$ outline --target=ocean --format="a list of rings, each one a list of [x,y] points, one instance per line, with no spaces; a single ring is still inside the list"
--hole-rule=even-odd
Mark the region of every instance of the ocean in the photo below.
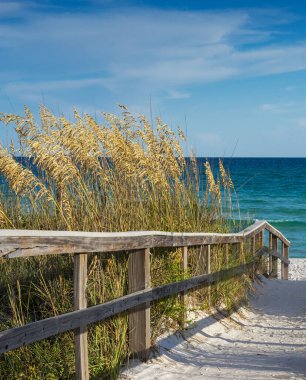
[[[306,158],[222,158],[224,167],[229,170],[235,187],[235,193],[234,200],[238,199],[240,218],[251,223],[255,219],[266,220],[282,232],[291,242],[290,253],[290,257],[306,257]],[[26,167],[31,167],[33,171],[37,170],[27,159],[19,157],[16,159]],[[217,173],[218,169],[218,158],[209,158],[213,171]],[[204,163],[207,158],[198,158],[199,171],[204,176]],[[0,185],[4,186],[1,191],[7,192],[7,188],[3,177],[0,176]],[[238,217],[238,210],[236,209],[235,216]],[[206,179],[202,176],[202,180]]]
[[[223,161],[225,167],[230,171],[235,187],[236,195],[239,203],[240,215],[242,219],[249,220],[257,219],[266,220],[279,230],[291,241],[290,252],[290,257],[306,257],[306,158],[224,158]],[[217,168],[219,159],[211,158],[209,160],[213,168]]]

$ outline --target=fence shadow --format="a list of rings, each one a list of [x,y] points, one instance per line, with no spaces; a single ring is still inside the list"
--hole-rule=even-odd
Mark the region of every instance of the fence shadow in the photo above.
[[[251,371],[258,371],[263,377],[265,372],[283,372],[299,378],[306,378],[305,349],[305,344],[291,342],[265,342],[258,339],[252,341],[241,339],[241,333],[238,338],[222,336],[222,331],[218,334],[206,332],[207,328],[218,322],[229,325],[226,321],[236,324],[236,328],[243,329],[261,328],[273,330],[273,334],[283,335],[291,331],[306,331],[306,319],[305,315],[306,305],[306,281],[287,281],[267,279],[260,277],[254,292],[250,295],[251,299],[250,310],[269,319],[278,316],[284,319],[284,325],[279,327],[266,325],[263,320],[262,324],[254,323],[249,319],[244,323],[230,316],[223,310],[216,310],[212,315],[207,315],[200,319],[190,328],[159,338],[157,344],[153,349],[152,357],[158,361],[174,361],[179,365],[189,365],[200,370],[201,368],[217,367],[226,374],[227,371],[241,371],[247,373]],[[291,328],[284,326],[289,318],[293,323],[301,320],[302,324]],[[205,351],[207,344],[213,345],[214,349]],[[235,346],[246,347],[242,350],[235,352]],[[130,363],[131,367],[137,365],[137,361]],[[281,294],[287,303],[281,302]],[[270,348],[267,353],[267,344]]]

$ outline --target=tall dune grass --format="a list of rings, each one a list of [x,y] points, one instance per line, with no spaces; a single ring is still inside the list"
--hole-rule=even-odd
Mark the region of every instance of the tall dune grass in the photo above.
[[[171,231],[210,231],[219,232],[229,230],[226,221],[230,215],[233,184],[229,175],[220,160],[219,175],[215,176],[207,160],[204,169],[205,177],[199,175],[199,168],[195,158],[185,159],[182,146],[185,138],[181,129],[175,132],[160,119],[152,126],[144,116],[134,117],[125,107],[121,106],[122,116],[103,113],[104,123],[100,124],[88,114],[81,114],[75,110],[72,122],[63,116],[57,117],[42,105],[38,122],[27,107],[24,116],[0,114],[0,121],[7,125],[13,125],[18,137],[18,144],[0,148],[0,172],[7,184],[0,197],[0,228],[100,231],[156,230]],[[0,262],[0,330],[5,329],[73,310],[72,257],[67,256],[18,259]],[[65,379],[74,378],[74,361],[73,334],[70,332],[8,353],[0,357],[0,378],[15,379]],[[90,370],[92,378],[104,376],[115,378],[122,363],[128,355],[127,336],[127,316],[124,314],[91,326],[89,332]],[[127,255],[123,253],[111,254],[93,254],[89,256],[88,304],[93,305],[127,294]],[[152,253],[152,280],[153,286],[181,279],[180,250],[173,250],[165,256],[167,250],[155,249]],[[181,321],[182,310],[176,296],[152,304],[152,316],[153,338],[169,326],[178,327]],[[214,304],[225,303],[229,309],[245,296],[247,279],[231,280],[214,289],[212,299]],[[235,264],[240,257],[233,255],[225,260],[222,250],[216,251],[212,265],[215,270]],[[191,254],[190,274],[197,272],[197,256]],[[18,155],[29,159],[22,162],[16,159]]]

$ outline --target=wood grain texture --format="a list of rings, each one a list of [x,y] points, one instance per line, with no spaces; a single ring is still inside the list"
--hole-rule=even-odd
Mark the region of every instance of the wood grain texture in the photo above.
[[[288,265],[290,264],[290,260],[285,256],[287,255],[283,256],[281,255],[276,251],[264,246],[260,249],[256,251],[256,255],[262,256],[264,255],[268,255],[276,257],[280,260],[287,264]]]
[[[284,279],[284,265],[285,265],[284,261],[281,261],[281,279]],[[283,242],[281,245],[281,255],[284,256],[285,252],[285,246]]]
[[[0,230],[0,257],[9,258],[36,256],[54,254],[68,254],[98,252],[130,251],[154,247],[174,247],[204,245],[210,245],[232,243],[238,243],[257,234],[265,229],[271,232],[288,246],[291,244],[281,233],[265,221],[257,221],[239,233],[175,233],[155,231],[121,232],[108,233],[100,232],[60,231],[40,231],[18,230]]]
[[[270,232],[274,235],[276,236],[283,242],[288,246],[290,246],[290,242],[282,233],[272,226],[267,222],[266,221],[265,229]]]
[[[264,234],[265,230],[262,230],[257,234],[255,238],[256,240],[256,249],[259,249],[263,247],[264,245]],[[260,260],[259,267],[260,273],[265,274],[269,273],[268,272],[267,263],[264,257],[262,257],[261,262]]]
[[[74,310],[81,310],[87,308],[87,296],[86,292],[87,288],[87,254],[76,254],[74,257]],[[88,341],[87,324],[82,325],[74,331],[75,347],[76,375],[77,380],[89,380],[88,352]]]
[[[278,272],[278,255],[276,256],[271,255],[272,259],[272,264],[271,277],[276,278],[277,278]],[[272,249],[273,251],[278,253],[278,240],[277,236],[272,234]]]
[[[250,241],[250,250],[253,257],[255,257],[256,253],[256,236],[258,235],[256,235],[252,237]],[[256,273],[257,267],[258,266],[254,264],[252,270],[252,277],[253,279]]]
[[[129,315],[129,349],[131,354],[142,360],[147,360],[149,356],[149,350],[151,346],[150,310],[150,302],[146,302],[131,311]],[[150,252],[149,248],[144,250],[141,250],[130,253],[128,264],[128,287],[129,293],[132,293],[150,288],[151,284],[150,277]]]
[[[184,291],[180,293],[180,298],[182,306],[182,311],[180,319],[180,323],[183,328],[187,327],[186,326],[187,315],[188,305],[189,307],[188,292]],[[186,278],[188,271],[188,247],[182,247],[181,250],[182,256],[181,265],[182,271],[184,278]]]
[[[71,330],[100,321],[143,304],[185,291],[187,291],[198,286],[213,284],[218,280],[224,280],[233,277],[239,276],[250,269],[254,262],[246,264],[221,271],[219,273],[205,274],[177,282],[165,285],[152,289],[148,288],[119,298],[102,304],[60,315],[28,324],[24,326],[15,328],[0,332],[0,354],[31,343]]]
[[[75,291],[74,297],[75,311],[36,322],[20,327],[0,332],[0,353],[8,351],[69,330],[75,330],[76,351],[79,379],[88,379],[87,334],[87,325],[95,322],[102,321],[121,312],[133,309],[129,314],[130,349],[142,359],[146,359],[151,344],[150,339],[150,302],[174,294],[185,294],[190,289],[200,286],[209,286],[217,281],[240,275],[254,266],[259,257],[268,255],[283,262],[283,278],[288,280],[289,250],[290,242],[278,231],[265,221],[256,221],[253,225],[236,234],[192,233],[170,233],[155,231],[127,232],[123,233],[70,232],[62,231],[44,231],[0,230],[0,257],[9,258],[35,256],[50,254],[75,254],[75,277],[74,281]],[[86,299],[87,253],[96,252],[125,251],[130,251],[129,274],[129,295],[120,298],[103,304],[87,308]],[[150,247],[183,247],[183,268],[188,264],[184,254],[190,246],[205,246],[206,254],[203,258],[203,270],[195,277],[155,288],[150,290]],[[253,262],[210,274],[210,246],[216,244],[231,244],[239,244],[242,252],[244,243],[248,238],[255,242],[256,236],[262,235],[265,229],[270,232],[270,247],[262,247],[255,252],[257,256]],[[282,254],[278,253],[273,240],[279,238],[283,244]],[[270,272],[273,268],[273,262],[271,258]]]
[[[289,264],[290,263],[288,257],[289,259],[289,246],[283,244],[283,255],[286,260],[286,262],[284,259],[283,277],[284,280],[288,280]]]
[[[212,246],[208,245],[206,247],[205,245],[206,251],[206,272],[208,276],[211,272],[211,247]],[[208,295],[208,305],[211,306],[211,285],[209,280],[209,282],[207,291]],[[220,279],[219,274],[221,272],[217,272],[218,274],[217,280],[219,283]]]
[[[268,263],[269,261],[268,267],[269,267],[268,271],[268,275],[271,276],[272,272],[272,255],[269,254],[268,257]],[[272,232],[269,232],[269,249],[272,250],[272,240],[273,236]]]

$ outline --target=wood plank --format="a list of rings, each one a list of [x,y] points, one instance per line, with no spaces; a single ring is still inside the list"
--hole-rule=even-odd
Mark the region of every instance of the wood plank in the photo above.
[[[283,254],[286,259],[288,261],[284,263],[284,269],[283,278],[284,280],[288,280],[289,264],[290,263],[288,257],[289,259],[289,246],[288,246],[284,244],[283,253]]]
[[[87,308],[87,258],[88,258],[87,254],[76,254],[74,257],[74,310],[79,310]],[[75,347],[76,375],[77,380],[89,380],[88,353],[88,343],[87,324],[82,325],[74,331]]]
[[[266,230],[261,230],[263,231],[259,231],[255,236],[256,246],[256,248],[260,249],[258,248],[261,248],[264,244],[263,245],[264,241],[264,231]]]
[[[257,221],[240,232],[236,233],[222,233],[200,232],[190,232],[186,233],[178,232],[148,231],[139,231],[117,232],[97,232],[75,231],[39,230],[29,230],[7,229],[0,229],[0,238],[1,244],[11,243],[13,238],[19,238],[24,237],[36,239],[37,238],[48,239],[61,238],[65,239],[84,238],[96,239],[103,238],[110,238],[115,240],[121,238],[125,238],[145,236],[185,237],[206,237],[217,236],[222,237],[248,236],[252,233],[258,233],[255,231],[264,229],[267,223],[266,221]]]
[[[206,273],[208,276],[211,272],[211,247],[212,246],[208,245],[206,247]],[[211,286],[209,282],[207,289],[208,297],[208,302],[209,308],[211,305]],[[219,281],[219,277],[218,276],[217,281]]]
[[[180,319],[180,323],[181,327],[186,328],[187,312],[189,305],[189,299],[188,292],[184,291],[180,293],[180,299],[182,307],[182,311]],[[183,247],[181,248],[182,258],[181,263],[183,276],[186,278],[188,271],[188,247]]]
[[[262,256],[265,255],[269,255],[277,257],[279,259],[289,265],[290,264],[290,260],[287,259],[286,256],[278,255],[280,254],[276,251],[269,248],[265,246],[260,249],[256,251],[256,255]]]
[[[259,232],[258,237],[259,235],[259,243],[260,247],[263,247],[264,245],[264,231],[266,230],[261,230],[263,231]]]
[[[271,255],[272,259],[272,264],[271,277],[276,278],[277,278],[278,273],[278,254],[277,255],[277,256]],[[278,253],[278,239],[277,236],[272,234],[272,250],[277,252]]]
[[[113,236],[85,237],[76,236],[72,237],[43,237],[45,236],[30,237],[26,236],[5,238],[6,250],[0,252],[0,257],[8,259],[22,257],[38,256],[47,255],[101,252],[131,251],[155,247],[169,247],[196,246],[208,244],[233,243],[238,243],[243,239],[243,235],[223,234],[202,234],[191,236],[187,234],[173,235],[144,235],[140,234],[140,236],[128,235],[124,237]],[[4,240],[0,238],[0,247],[1,245],[1,240]]]
[[[183,233],[152,231],[110,232],[56,231],[14,230],[0,230],[0,250],[0,257],[9,258],[35,256],[51,254],[68,254],[98,252],[109,252],[144,249],[154,247],[173,247],[222,244],[231,243],[238,243],[257,234],[262,230],[267,229],[276,236],[288,246],[291,244],[281,233],[265,221],[257,221],[239,233]]]
[[[28,324],[24,326],[11,329],[0,332],[0,354],[28,344],[71,330],[100,321],[143,304],[185,291],[189,290],[196,287],[215,283],[218,279],[223,280],[233,277],[239,276],[250,269],[254,262],[250,263],[227,269],[219,272],[220,273],[205,274],[177,282],[165,285],[152,289],[148,288],[102,304],[60,315]]]
[[[252,237],[250,243],[250,248],[252,256],[255,257],[256,255],[256,236],[258,235],[256,235]],[[252,269],[252,278],[254,278],[256,274],[256,267],[255,262]]]
[[[281,261],[281,279],[284,279],[284,265],[285,265],[284,261]],[[281,252],[282,256],[284,256],[285,246],[283,242],[281,244]]]
[[[272,272],[272,255],[270,254],[268,254],[268,275],[271,276]],[[272,239],[273,235],[272,232],[269,232],[269,249],[272,250]]]
[[[136,356],[142,360],[147,360],[149,356],[149,352],[151,345],[150,313],[150,302],[146,302],[133,310],[129,315],[129,349],[132,355]],[[151,284],[150,277],[150,250],[148,249],[131,252],[129,256],[128,267],[128,283],[129,293],[132,293],[150,288]]]
[[[264,230],[260,232],[259,231],[258,238],[259,244],[259,248],[262,248],[264,245],[264,238],[265,230]],[[265,258],[262,258],[260,265],[261,265],[261,273],[266,274],[268,273],[267,268],[267,260],[266,262]]]
[[[283,242],[288,246],[290,246],[290,242],[283,234],[270,224],[267,221],[266,224],[265,229],[270,232],[274,235],[276,236]]]
[[[184,247],[182,247],[182,270],[184,274],[186,274],[188,270],[188,247],[186,246]]]
[[[238,233],[238,234],[243,236],[246,240],[246,238],[250,238],[258,234],[258,233],[266,228],[267,222],[265,221],[256,220],[251,226],[249,226],[242,231]]]
[[[254,238],[255,242],[255,255],[258,249],[262,248],[262,240],[261,242],[262,236],[262,232],[258,232],[260,233],[256,234]],[[265,261],[264,257],[261,257],[261,258],[258,265],[258,269],[259,273],[263,274],[266,273],[265,262]]]

